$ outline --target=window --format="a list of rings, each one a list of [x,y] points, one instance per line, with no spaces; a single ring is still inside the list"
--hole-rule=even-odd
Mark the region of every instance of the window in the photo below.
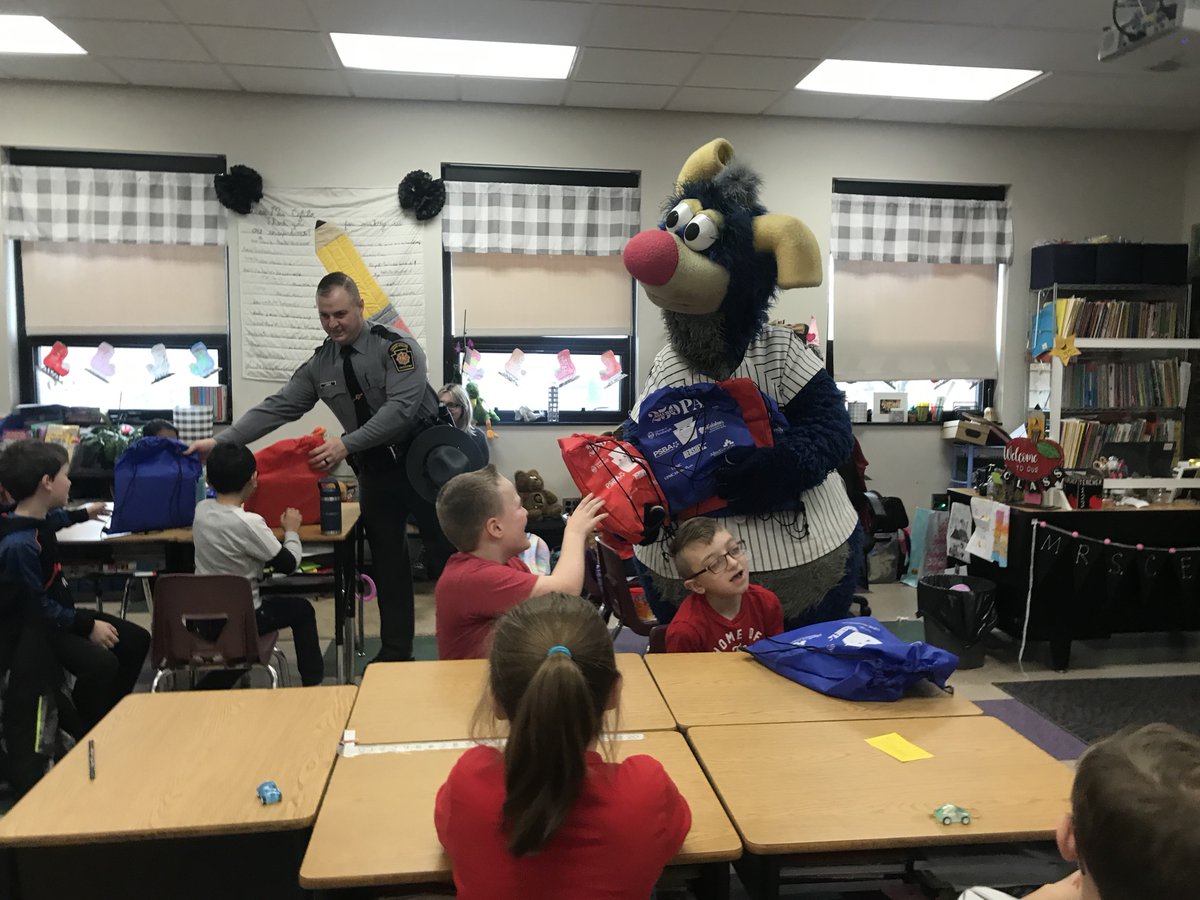
[[[617,424],[632,406],[635,284],[619,257],[621,246],[640,226],[638,173],[445,165],[449,215],[444,221],[444,288],[445,380],[476,380],[484,398],[506,424],[570,424]]]
[[[998,371],[1000,319],[1012,239],[1004,187],[834,181],[834,239],[830,262],[829,331],[831,370],[849,399],[870,405],[875,392],[903,393],[908,407],[918,407],[918,421],[937,420],[939,412],[990,406]]]
[[[12,150],[6,154],[7,172],[49,172],[61,181],[54,190],[74,193],[45,194],[40,186],[24,210],[5,209],[7,220],[25,219],[8,248],[14,275],[21,401],[98,409],[165,409],[192,404],[212,405],[215,421],[228,421],[231,407],[226,248],[213,220],[223,223],[224,213],[199,199],[197,189],[226,167],[223,158]],[[156,180],[163,172],[182,173],[179,216],[146,214],[141,193],[170,191]],[[72,182],[73,173],[91,174],[95,169],[95,183]],[[128,193],[113,190],[113,184],[127,178]],[[103,211],[90,222],[88,204]],[[105,172],[118,172],[110,183],[101,182]]]

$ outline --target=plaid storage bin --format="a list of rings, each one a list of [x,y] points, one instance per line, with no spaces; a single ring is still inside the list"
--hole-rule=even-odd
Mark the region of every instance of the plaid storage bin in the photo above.
[[[213,437],[213,410],[208,406],[187,405],[189,406],[175,406],[173,413],[173,423],[179,434],[180,440],[186,442]]]

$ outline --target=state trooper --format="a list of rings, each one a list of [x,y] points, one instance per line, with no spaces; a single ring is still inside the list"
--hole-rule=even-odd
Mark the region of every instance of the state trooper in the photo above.
[[[205,458],[218,441],[246,445],[309,412],[319,400],[327,405],[347,433],[329,437],[309,455],[313,468],[328,471],[347,458],[359,476],[361,513],[372,555],[379,610],[382,648],[373,661],[403,661],[413,658],[414,604],[411,568],[407,545],[407,519],[410,512],[416,516],[435,578],[450,549],[438,525],[435,510],[413,490],[403,465],[405,447],[419,432],[439,421],[439,402],[428,380],[425,353],[411,336],[365,321],[363,300],[353,279],[339,271],[322,277],[315,295],[321,324],[328,337],[280,390],[243,414],[216,438],[194,441],[187,451]]]

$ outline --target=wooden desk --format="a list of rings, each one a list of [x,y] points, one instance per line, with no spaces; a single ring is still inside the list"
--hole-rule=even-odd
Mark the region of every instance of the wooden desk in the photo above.
[[[780,855],[873,851],[900,848],[908,850],[935,845],[999,843],[1050,839],[1068,806],[1073,772],[993,717],[965,717],[892,719],[693,728],[687,735],[745,843],[761,870],[762,896],[777,897]],[[895,731],[934,755],[931,759],[902,763],[865,743],[865,739]],[[945,826],[931,818],[933,809],[949,801],[967,809],[974,815],[971,824]]]
[[[89,781],[86,741],[75,747],[0,823],[0,847],[9,852],[19,896],[142,896],[150,884],[161,896],[280,896],[294,893],[296,870],[336,756],[337,743],[353,703],[354,687],[315,688],[128,695],[88,736],[95,742],[96,779]],[[282,803],[264,807],[254,794],[258,784],[273,779],[282,791]]]
[[[302,525],[299,534],[303,544],[331,544],[333,549],[335,620],[335,643],[337,647],[337,681],[344,684],[352,678],[354,670],[354,632],[353,628],[355,585],[362,558],[361,529],[357,528],[360,517],[360,505],[356,503],[342,503],[342,528],[338,534],[322,534],[319,523]],[[146,532],[105,535],[103,522],[94,520],[71,526],[58,532],[58,540],[65,557],[114,546],[126,547],[153,544],[163,545],[167,572],[190,572],[195,569],[191,527]],[[283,529],[273,528],[275,535],[282,539]]]
[[[347,728],[355,729],[357,742],[361,744],[400,743],[466,739],[470,737],[471,720],[486,686],[487,660],[476,659],[377,664],[367,667]],[[614,723],[622,731],[674,730],[675,721],[639,655],[621,652],[616,659],[624,681],[619,722]],[[611,716],[606,722],[606,730],[612,730]]]
[[[925,683],[910,696],[899,701],[884,703],[860,703],[828,697],[774,673],[745,653],[707,653],[646,654],[645,661],[680,728],[688,729],[696,726],[828,721],[860,719],[907,718],[946,716],[978,716],[982,712],[975,704],[941,691],[931,684]]]
[[[372,754],[338,759],[300,871],[300,886],[311,889],[333,889],[451,881],[450,864],[436,836],[433,820],[434,796],[463,750],[451,749],[413,752]],[[646,732],[643,739],[613,742],[615,760],[643,753],[661,761],[692,809],[693,827],[672,865],[711,864],[710,880],[727,879],[727,862],[741,856],[741,842],[684,739],[676,732]]]

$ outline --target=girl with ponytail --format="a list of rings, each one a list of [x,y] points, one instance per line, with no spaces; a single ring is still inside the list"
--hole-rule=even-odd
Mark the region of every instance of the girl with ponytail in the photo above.
[[[451,859],[459,900],[530,900],[567,897],[584,900],[648,897],[664,866],[676,855],[692,823],[689,807],[657,760],[640,754],[618,763],[607,762],[596,752],[605,711],[618,708],[621,679],[607,630],[593,607],[578,597],[552,593],[529,599],[505,614],[496,625],[490,654],[488,691],[481,708],[510,723],[504,749],[481,745],[464,752],[439,791],[434,814],[438,834]]]

